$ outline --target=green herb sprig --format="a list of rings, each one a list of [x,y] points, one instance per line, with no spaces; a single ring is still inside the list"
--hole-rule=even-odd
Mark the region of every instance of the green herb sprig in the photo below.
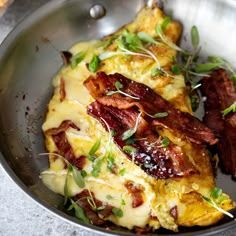
[[[117,208],[115,207],[113,208],[112,209],[112,213],[116,216],[120,218],[123,216],[123,212],[121,208]]]
[[[121,139],[123,140],[127,140],[128,139],[136,133],[140,119],[140,118],[142,114],[143,113],[139,113],[138,118],[137,116],[136,122],[134,127],[126,131],[121,135]]]
[[[73,56],[71,57],[70,61],[70,65],[72,69],[75,69],[78,64],[83,61],[86,56],[87,52],[88,51],[81,51],[79,52]]]
[[[222,111],[222,113],[223,117],[224,117],[230,113],[235,113],[236,111],[236,101],[228,107]]]
[[[163,118],[168,116],[169,115],[168,112],[159,112],[152,115],[144,111],[143,111],[146,115],[152,118]]]
[[[109,96],[113,95],[117,93],[119,93],[123,95],[131,98],[137,100],[141,99],[139,98],[126,93],[121,90],[123,87],[123,85],[118,81],[116,81],[115,84],[115,86],[117,90],[115,91],[108,91],[107,94]]]
[[[76,218],[80,220],[85,223],[89,224],[90,222],[90,221],[85,214],[83,209],[74,201],[71,198],[70,200],[71,204],[69,208],[68,207],[68,211],[72,210],[73,209],[75,210],[75,214]]]
[[[230,213],[226,211],[219,207],[219,206],[223,201],[228,200],[228,197],[224,195],[221,189],[214,187],[216,188],[212,188],[210,192],[210,198],[203,196],[202,195],[202,199],[206,202],[211,206],[217,210],[230,217],[230,218],[234,218],[234,216]]]
[[[162,22],[161,24],[157,24],[155,28],[156,33],[160,38],[164,44],[165,44],[171,48],[177,51],[184,52],[184,50],[179,47],[171,41],[165,36],[164,32],[166,28],[170,22],[171,21],[170,17],[165,17]]]
[[[95,54],[94,55],[90,62],[88,66],[90,71],[92,72],[96,72],[98,69],[100,61],[99,57]]]
[[[152,143],[146,145],[150,147],[162,148],[166,147],[170,145],[170,140],[168,138],[164,138],[161,136],[159,136],[158,140]]]

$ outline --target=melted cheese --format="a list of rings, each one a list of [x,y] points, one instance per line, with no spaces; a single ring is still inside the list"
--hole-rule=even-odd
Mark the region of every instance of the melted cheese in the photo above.
[[[110,136],[98,122],[87,114],[86,107],[94,100],[83,85],[83,81],[88,78],[91,73],[87,68],[86,64],[90,61],[93,55],[104,51],[98,47],[98,41],[78,43],[70,50],[74,54],[83,50],[87,51],[86,57],[74,70],[69,66],[64,67],[55,78],[53,82],[55,89],[54,95],[50,101],[46,118],[42,128],[44,132],[49,129],[58,127],[65,120],[71,120],[79,127],[80,131],[70,128],[66,131],[67,138],[75,154],[78,158],[82,155],[87,156],[92,146],[99,139],[103,140],[97,153],[105,155],[99,176],[95,178],[90,174],[92,170],[92,162],[87,159],[84,169],[88,174],[85,178],[86,188],[93,192],[96,198],[103,202],[107,202],[113,206],[122,209],[124,217],[109,216],[108,219],[118,225],[131,229],[135,226],[142,227],[148,225],[156,229],[163,227],[174,231],[178,231],[178,225],[188,226],[213,224],[223,217],[221,213],[208,206],[201,198],[201,194],[208,197],[210,190],[215,185],[208,154],[204,147],[191,144],[165,129],[160,131],[161,135],[168,137],[171,141],[180,146],[190,160],[200,172],[200,175],[193,175],[187,178],[158,180],[148,175],[126,157],[110,140]],[[118,55],[102,61],[99,70],[108,74],[119,73],[133,80],[146,84],[174,105],[178,109],[191,113],[190,103],[186,91],[183,75],[173,76],[159,76],[151,77],[150,72],[157,65],[152,59],[134,56],[122,56]],[[55,158],[51,154],[50,159],[50,168],[41,174],[42,179],[46,186],[55,192],[64,195],[64,188],[67,171],[63,159]],[[158,8],[150,9],[145,7],[139,14],[136,20],[125,27],[131,32],[145,32],[155,37],[155,24],[163,22],[164,14]],[[172,64],[172,58],[176,55],[176,51],[162,44],[149,48],[157,57],[162,67],[166,69]],[[144,203],[136,208],[132,208],[132,197],[124,186],[125,182],[132,181],[142,186],[144,190],[143,195]],[[164,33],[173,43],[178,40],[181,30],[180,25],[175,22],[171,22]],[[125,169],[125,175],[114,174],[107,170],[107,154],[111,149],[115,159],[115,164],[118,171]],[[70,195],[73,196],[82,191],[77,185],[71,174],[68,181]],[[47,148],[50,153],[57,152],[56,147],[51,136],[45,134]],[[62,77],[65,83],[66,98],[60,102],[60,85]],[[176,221],[169,211],[177,205],[178,210],[178,218]],[[114,42],[105,51],[116,51],[117,47]],[[223,208],[228,209],[232,207],[228,201]],[[107,195],[112,196],[109,200]]]

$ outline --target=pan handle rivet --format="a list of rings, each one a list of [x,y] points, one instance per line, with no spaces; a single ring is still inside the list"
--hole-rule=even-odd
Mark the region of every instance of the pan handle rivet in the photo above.
[[[103,17],[104,15],[105,17],[106,12],[105,8],[101,5],[99,4],[95,4],[97,5],[94,5],[91,7],[89,12],[91,17],[95,19],[98,19]]]

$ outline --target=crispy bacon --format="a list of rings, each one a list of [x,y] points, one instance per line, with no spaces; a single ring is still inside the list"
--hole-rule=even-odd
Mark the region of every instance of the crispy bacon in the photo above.
[[[217,148],[221,161],[223,169],[226,173],[231,174],[233,178],[236,178],[236,113],[230,113],[224,117],[222,115],[222,111],[224,110],[236,101],[236,90],[231,79],[228,76],[225,70],[219,69],[211,73],[210,77],[205,77],[202,81],[201,91],[206,98],[205,104],[205,112],[204,121],[208,127],[210,127],[215,133],[219,141],[217,144]]]
[[[126,140],[122,140],[122,134],[129,129],[133,128],[139,113],[133,108],[123,110],[103,105],[97,102],[94,102],[88,106],[88,113],[100,122],[108,132],[108,125],[110,130],[115,130],[116,134],[114,137],[114,141],[121,150],[125,153],[128,158],[143,169],[146,173],[158,178],[180,177],[198,173],[198,172],[182,151],[180,147],[170,142],[170,145],[163,147],[158,134],[151,126],[143,125],[142,123],[146,123],[145,120],[142,122],[135,135],[136,141],[131,144],[126,144]],[[123,150],[125,146],[129,146],[136,151],[132,153]]]
[[[131,194],[132,198],[132,207],[135,208],[136,208],[142,205],[144,201],[143,199],[143,195],[142,195],[144,191],[144,188],[139,184],[137,184],[132,181],[129,181],[125,183],[125,186],[128,191]]]
[[[176,221],[178,218],[178,208],[179,207],[175,206],[170,209],[170,213]]]
[[[66,97],[65,82],[64,78],[61,78],[60,81],[60,102],[63,102]]]
[[[85,190],[84,190],[73,197],[73,200],[77,202],[84,211],[86,215],[92,224],[97,225],[105,225],[107,221],[103,220],[108,217],[112,214],[112,210],[114,207],[95,198],[94,194],[89,192],[86,188]],[[93,207],[89,201],[91,198],[95,204],[97,209],[95,209]],[[96,210],[100,207],[103,207],[104,209],[97,211],[99,210]]]
[[[66,136],[66,131],[68,128],[72,128],[78,130],[80,130],[72,121],[68,120],[64,120],[60,125],[60,126],[56,128],[52,128],[46,131],[45,134],[48,135],[52,136],[54,142],[57,147],[59,154],[69,161],[72,165],[78,168],[78,170],[84,169],[83,168],[84,166],[86,161],[86,157],[84,156],[76,157],[75,155],[72,147],[68,141],[68,140]]]
[[[189,114],[181,111],[175,108],[166,100],[156,93],[146,85],[131,80],[118,73],[111,75],[107,75],[103,72],[97,72],[96,77],[90,76],[84,83],[93,98],[103,105],[110,106],[120,109],[126,109],[134,107],[144,113],[145,119],[151,121],[151,126],[160,126],[168,129],[195,143],[199,144],[203,142],[214,144],[218,141],[211,130],[203,124],[196,118]],[[122,86],[121,90],[131,96],[126,96],[120,93],[116,93],[109,96],[106,94],[110,91],[115,91],[118,89],[114,86],[118,81]],[[168,116],[161,118],[152,119],[146,114],[153,115],[162,112],[167,112]]]

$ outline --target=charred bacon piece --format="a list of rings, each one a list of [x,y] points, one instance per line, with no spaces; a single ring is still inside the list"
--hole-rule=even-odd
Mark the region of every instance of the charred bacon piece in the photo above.
[[[55,144],[56,145],[60,155],[62,156],[67,160],[74,166],[79,170],[83,169],[84,166],[86,162],[86,157],[84,156],[76,157],[75,155],[72,147],[68,141],[68,140],[66,136],[66,130],[69,128],[73,128],[77,130],[81,130],[71,121],[69,120],[65,120],[58,126],[60,127],[48,129],[45,133],[47,135],[51,135]]]
[[[121,110],[110,106],[103,105],[98,102],[94,102],[88,106],[88,114],[92,116],[100,122],[108,132],[108,128],[116,131],[116,135],[113,137],[116,144],[126,155],[131,160],[148,174],[158,179],[161,178],[163,179],[171,177],[180,177],[198,173],[198,172],[189,160],[187,156],[182,152],[181,148],[171,142],[168,146],[163,147],[162,142],[160,141],[158,133],[142,118],[137,128],[137,132],[135,134],[135,142],[127,145],[126,140],[122,140],[122,134],[129,129],[133,128],[136,120],[138,119],[139,112],[133,108],[125,109]],[[124,147],[128,147],[130,147],[131,151],[125,151]]]
[[[107,75],[103,72],[98,72],[95,77],[90,76],[84,83],[93,98],[103,105],[110,106],[120,109],[126,109],[136,107],[145,114],[145,119],[151,121],[151,125],[167,128],[173,132],[178,133],[181,137],[186,138],[192,142],[199,144],[204,143],[214,144],[218,141],[211,130],[203,124],[196,118],[189,114],[181,111],[175,108],[166,100],[156,93],[146,85],[131,80],[118,73],[110,75]],[[121,84],[123,92],[129,96],[120,93],[116,93],[112,95],[108,95],[108,92],[117,90],[116,85],[117,81]],[[152,119],[146,114],[153,115],[162,112],[167,112],[168,116],[161,118]]]
[[[230,79],[225,70],[219,69],[213,72],[209,77],[205,77],[202,81],[201,91],[206,98],[206,100],[204,104],[205,108],[205,113],[204,120],[205,124],[209,127],[215,132],[216,136],[219,140],[216,146],[219,154],[223,169],[226,173],[231,174],[234,179],[236,178],[236,113],[230,113],[223,117],[222,112],[224,110],[236,101],[236,90],[231,79]]]

